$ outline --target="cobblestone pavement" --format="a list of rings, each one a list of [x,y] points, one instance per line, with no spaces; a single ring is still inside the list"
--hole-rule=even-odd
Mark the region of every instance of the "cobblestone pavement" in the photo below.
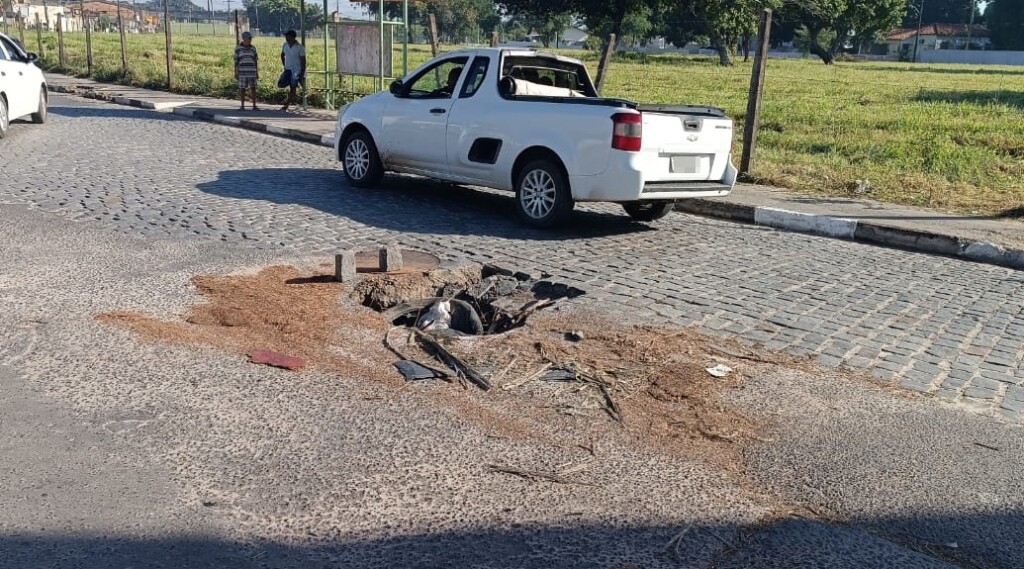
[[[614,205],[583,205],[569,226],[553,232],[530,231],[515,223],[509,196],[401,178],[390,178],[383,189],[367,191],[348,187],[328,149],[158,113],[53,96],[50,123],[45,128],[17,122],[0,148],[0,202],[24,204],[119,231],[151,237],[216,239],[315,254],[394,241],[438,253],[496,262],[580,286],[595,300],[631,319],[666,321],[810,356],[823,365],[869,370],[878,379],[1020,421],[1024,407],[1022,291],[1024,274],[1003,268],[710,220],[679,214],[652,226],[631,223]]]

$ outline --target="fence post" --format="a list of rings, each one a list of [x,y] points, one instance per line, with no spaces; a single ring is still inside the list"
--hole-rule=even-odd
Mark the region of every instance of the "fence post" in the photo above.
[[[18,26],[18,30],[20,39],[23,46],[25,45],[24,20],[19,15],[16,19]]]
[[[772,15],[772,9],[765,9],[760,18],[757,49],[755,55],[750,85],[747,110],[744,122],[743,145],[740,169],[740,175],[749,175],[753,167],[756,151],[756,145],[760,122],[761,105],[764,88],[765,74],[768,55]]]
[[[45,52],[44,47],[42,41],[42,28],[38,11],[35,15],[35,21],[37,36],[37,50],[38,54],[41,59],[45,59]]]
[[[430,38],[432,57],[437,57],[439,49],[438,44],[438,32],[436,19],[434,14],[430,13],[428,16],[428,27]]]
[[[91,18],[86,18],[83,11],[83,18],[85,30],[87,67],[87,76],[92,78],[94,70],[94,64],[92,42],[92,23]]]
[[[63,14],[58,14],[57,19],[58,50],[58,56],[59,68],[63,71],[65,68],[65,50],[63,28],[64,28],[63,19]]]
[[[123,19],[120,7],[118,3],[118,25],[120,40],[120,44],[122,67],[122,75],[126,76],[128,72],[128,68],[126,46],[126,42]]]
[[[495,48],[498,47],[499,43],[499,36],[497,31],[496,30],[491,32],[490,45],[491,48]]]
[[[167,80],[168,90],[171,90],[172,86],[172,69],[173,65],[172,56],[172,33],[170,23],[168,3],[169,0],[164,0],[163,4],[164,12],[165,49],[166,53]]]
[[[596,83],[596,88],[599,94],[603,89],[604,83],[608,74],[611,60],[616,48],[617,37],[615,33],[609,35],[608,43],[602,56],[599,64]]]
[[[234,11],[234,19],[235,31],[236,45],[240,44],[241,40],[240,36],[241,32],[240,27],[240,21],[239,12],[236,8]]]

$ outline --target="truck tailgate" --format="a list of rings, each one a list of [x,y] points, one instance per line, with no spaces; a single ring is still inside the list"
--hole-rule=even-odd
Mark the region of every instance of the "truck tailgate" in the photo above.
[[[722,179],[728,166],[733,139],[733,122],[719,109],[708,107],[685,107],[641,106],[637,108],[642,114],[642,144],[640,152],[644,155],[645,177],[648,182],[670,182],[717,181]]]

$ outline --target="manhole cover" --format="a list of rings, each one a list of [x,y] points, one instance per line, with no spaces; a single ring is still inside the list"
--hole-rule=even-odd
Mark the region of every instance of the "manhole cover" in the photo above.
[[[390,274],[417,273],[438,269],[441,263],[439,258],[431,254],[420,251],[402,249],[403,268],[398,271],[394,271]],[[356,267],[358,273],[381,273],[379,253],[376,249],[371,251],[361,251],[356,253]]]

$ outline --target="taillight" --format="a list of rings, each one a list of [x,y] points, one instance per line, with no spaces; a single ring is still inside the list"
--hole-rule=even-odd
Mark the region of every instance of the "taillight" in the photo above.
[[[642,114],[620,113],[612,116],[613,124],[613,129],[612,148],[625,151],[640,151],[642,143]]]

